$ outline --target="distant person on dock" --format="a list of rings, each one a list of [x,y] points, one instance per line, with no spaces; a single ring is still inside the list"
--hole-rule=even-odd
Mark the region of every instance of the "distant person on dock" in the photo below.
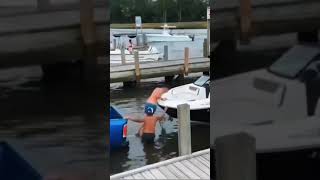
[[[133,44],[131,39],[129,39],[128,51],[132,54],[133,50]]]
[[[156,116],[155,114],[154,116],[154,109],[149,107],[150,108],[146,108],[144,118],[140,119],[141,118],[125,117],[125,118],[132,121],[139,123],[143,123],[143,124],[139,130],[138,135],[142,138],[142,142],[147,143],[147,144],[154,143],[155,134],[156,126],[157,122],[160,121],[164,120],[167,108],[165,108],[164,112],[160,115]]]

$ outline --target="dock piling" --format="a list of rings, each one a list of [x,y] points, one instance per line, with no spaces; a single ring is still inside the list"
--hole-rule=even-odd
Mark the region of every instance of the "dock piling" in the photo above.
[[[113,39],[113,48],[116,49],[117,48],[116,39]]]
[[[121,61],[123,65],[126,64],[125,55],[125,51],[124,47],[121,47]]]
[[[203,44],[203,57],[208,57],[208,41],[205,37]]]
[[[134,52],[135,71],[136,81],[138,83],[140,83],[141,77],[140,67],[139,60],[139,53],[136,49]]]
[[[188,75],[189,71],[189,48],[187,47],[185,47],[184,54],[184,75]]]
[[[256,161],[255,138],[248,134],[241,132],[243,133],[238,133],[219,137],[215,140],[215,144],[216,174],[216,180],[256,180]]]
[[[179,156],[187,155],[191,154],[192,151],[191,146],[191,135],[190,116],[190,106],[187,104],[180,104],[182,105],[178,105],[177,109],[178,121],[178,134],[179,152]]]
[[[80,27],[82,40],[83,44],[84,54],[82,62],[83,68],[83,75],[85,82],[90,84],[93,83],[92,79],[96,79],[97,73],[98,72],[97,67],[97,35],[96,28],[94,20],[94,4],[93,0],[80,0]]]
[[[168,45],[164,45],[164,52],[163,59],[164,61],[168,61]]]

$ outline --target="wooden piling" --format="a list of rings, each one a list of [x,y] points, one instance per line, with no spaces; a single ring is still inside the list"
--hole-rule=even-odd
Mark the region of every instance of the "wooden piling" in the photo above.
[[[189,48],[187,47],[185,47],[184,54],[184,75],[188,75],[189,71]]]
[[[121,47],[121,61],[123,65],[126,64],[125,55],[125,48],[123,47]]]
[[[113,48],[116,49],[117,48],[116,39],[113,39]]]
[[[85,82],[90,84],[94,82],[95,81],[97,77],[96,76],[98,71],[97,68],[97,55],[96,48],[97,44],[96,29],[94,19],[94,4],[93,0],[80,0],[80,27],[82,40],[83,44],[84,53],[83,62],[83,75]]]
[[[164,51],[163,60],[166,61],[168,60],[168,45],[164,45]]]
[[[239,133],[218,137],[215,141],[215,148],[216,170],[216,180],[256,180],[256,163],[255,138],[250,135],[246,133]]]
[[[146,46],[147,44],[147,38],[145,33],[142,34],[143,45]]]
[[[208,41],[205,37],[203,44],[203,57],[208,57]]]
[[[240,39],[241,40],[240,42],[244,44],[248,44],[250,42],[251,26],[252,22],[251,24],[252,19],[251,17],[252,11],[251,0],[240,0],[240,32],[241,30]]]
[[[140,83],[141,77],[140,67],[139,60],[139,53],[136,49],[134,52],[135,71],[136,81],[138,83]]]
[[[177,109],[178,125],[178,130],[179,156],[191,154],[192,151],[191,146],[191,135],[190,116],[190,106],[187,104],[180,104],[182,105],[178,105]]]

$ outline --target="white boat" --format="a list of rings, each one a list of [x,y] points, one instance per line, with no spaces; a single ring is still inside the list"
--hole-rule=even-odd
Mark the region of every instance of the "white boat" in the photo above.
[[[166,23],[164,26],[160,26],[163,27],[163,30],[161,34],[146,34],[147,42],[160,42],[181,41],[193,41],[194,37],[195,36],[187,35],[179,35],[170,33],[169,29],[167,28],[175,28],[175,26],[168,26]]]
[[[161,53],[155,47],[151,46],[150,46],[146,49],[137,49],[139,53],[139,62],[150,62],[159,60],[161,56]],[[118,49],[112,50],[110,50],[110,64],[120,64],[122,63],[121,56],[121,50],[117,48]],[[134,63],[134,55],[133,51],[131,54],[126,48],[125,50],[125,59],[126,63]]]
[[[176,87],[171,89],[166,93],[162,95],[160,100],[158,101],[158,105],[163,108],[168,107],[167,113],[173,117],[177,117],[177,106],[181,104],[185,104],[185,103],[190,105],[190,114],[191,120],[198,121],[209,121],[210,117],[210,78],[207,76],[201,76],[198,80],[193,83],[188,84]]]

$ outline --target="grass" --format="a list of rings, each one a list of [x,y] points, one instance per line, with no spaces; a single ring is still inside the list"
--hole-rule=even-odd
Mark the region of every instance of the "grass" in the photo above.
[[[196,22],[180,22],[166,23],[170,26],[176,26],[177,29],[206,29],[207,27],[207,22],[205,21],[200,21]],[[126,23],[124,24],[111,24],[110,27],[114,29],[135,29],[135,24],[133,23]],[[143,23],[143,28],[146,29],[161,29],[161,27],[159,27],[163,25],[163,23]]]

